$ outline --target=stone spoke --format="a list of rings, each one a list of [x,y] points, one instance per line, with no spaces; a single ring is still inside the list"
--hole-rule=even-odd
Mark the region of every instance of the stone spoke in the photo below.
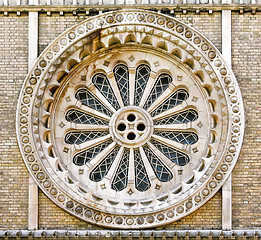
[[[185,105],[183,104],[181,104],[175,107],[165,111],[157,115],[152,118],[154,121],[168,116],[173,115],[183,110],[184,110]]]
[[[111,137],[111,136],[109,133],[108,135],[97,138],[83,143],[76,145],[74,145],[77,151],[82,151],[88,148],[90,148],[101,143],[106,141],[110,139]]]
[[[93,160],[93,158],[106,148],[110,143],[111,145],[112,141],[111,139],[105,140],[104,139],[102,136],[101,139],[98,141],[93,140],[92,142],[96,142],[92,144],[89,144],[90,145],[86,147],[87,144],[85,143],[81,144],[84,145],[85,145],[85,149],[81,150],[74,154],[73,159],[73,163],[79,166],[81,166]]]

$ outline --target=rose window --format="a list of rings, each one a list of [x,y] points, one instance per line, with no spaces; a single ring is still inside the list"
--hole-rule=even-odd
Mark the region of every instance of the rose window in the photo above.
[[[120,212],[126,208],[132,211],[142,211],[144,206],[136,207],[142,202],[149,202],[148,206],[157,208],[157,203],[152,199],[156,196],[166,196],[170,184],[175,191],[179,190],[183,182],[194,182],[194,172],[203,167],[202,157],[210,155],[210,150],[207,143],[211,135],[210,129],[213,119],[209,113],[209,105],[205,98],[207,91],[197,87],[197,79],[184,67],[178,66],[175,59],[151,52],[144,59],[143,48],[138,53],[132,45],[126,49],[112,48],[110,58],[106,55],[98,56],[89,63],[85,63],[73,69],[72,73],[64,79],[63,86],[55,95],[56,101],[52,108],[53,116],[50,126],[53,131],[53,140],[56,146],[52,150],[54,156],[58,156],[59,160],[57,163],[61,172],[66,172],[66,181],[70,184],[80,183],[79,190],[96,199],[102,199],[101,202],[108,202]],[[136,206],[129,209],[129,204]],[[120,209],[121,203],[125,206]],[[202,176],[203,170],[198,176]]]
[[[152,88],[145,91],[150,77],[151,69],[147,64],[140,64],[135,70],[134,89],[131,93],[135,96],[130,96],[129,71],[128,66],[121,64],[117,64],[113,69],[113,76],[117,85],[112,85],[105,73],[98,73],[93,75],[91,81],[94,86],[97,90],[107,101],[104,103],[93,93],[85,87],[80,87],[75,93],[74,97],[77,101],[75,106],[70,107],[65,113],[65,120],[77,126],[82,126],[78,129],[76,128],[67,131],[64,138],[65,143],[74,146],[76,150],[72,159],[73,163],[78,166],[82,166],[96,158],[98,162],[96,166],[90,170],[89,177],[92,182],[99,182],[106,177],[114,161],[117,161],[115,171],[112,176],[111,188],[116,191],[121,191],[128,187],[128,181],[134,181],[136,190],[143,192],[147,190],[151,187],[151,182],[144,163],[144,159],[149,162],[150,166],[158,180],[162,182],[169,182],[173,177],[172,172],[164,161],[163,155],[170,161],[176,165],[181,166],[187,165],[190,161],[190,157],[187,152],[175,146],[175,142],[186,145],[192,145],[198,141],[198,136],[195,129],[179,129],[179,124],[188,124],[193,122],[198,119],[198,111],[192,106],[188,108],[175,110],[175,107],[185,102],[189,97],[188,91],[181,86],[177,85],[171,93],[166,95],[158,104],[154,104],[169,88],[170,84],[175,85],[170,74],[165,73],[159,74],[154,83]],[[129,174],[129,166],[131,163],[134,167],[133,172]],[[130,163],[130,150],[134,156],[131,160],[134,162]],[[108,101],[111,106],[110,110],[106,105]],[[115,94],[120,93],[118,100]],[[165,126],[169,126],[168,130]]]
[[[172,18],[155,12],[127,10],[116,12],[110,12],[90,18],[67,30],[49,45],[37,60],[27,77],[20,95],[17,114],[17,128],[18,140],[24,161],[30,173],[41,189],[53,202],[68,212],[85,221],[102,226],[131,229],[149,228],[173,222],[195,211],[213,196],[220,188],[232,170],[236,162],[242,142],[244,125],[243,108],[240,92],[233,74],[224,62],[221,55],[209,41],[192,28]]]

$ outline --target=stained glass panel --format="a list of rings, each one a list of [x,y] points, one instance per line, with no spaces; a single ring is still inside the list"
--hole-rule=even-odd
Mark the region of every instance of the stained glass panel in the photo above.
[[[145,64],[142,64],[137,67],[135,75],[135,88],[134,101],[134,105],[138,106],[139,105],[145,89],[150,76],[150,74],[151,70],[149,66]]]
[[[191,145],[197,142],[198,140],[198,136],[197,134],[193,132],[189,132],[173,131],[164,131],[156,130],[155,129],[154,134],[171,140],[184,144],[188,144]]]
[[[96,98],[89,90],[85,89],[80,89],[76,92],[75,97],[78,101],[79,101],[84,105],[89,107],[93,109],[103,113],[109,116],[113,115],[112,114],[112,112],[106,107],[101,103],[101,101]]]
[[[105,177],[109,170],[119,151],[120,147],[118,146],[116,146],[98,165],[98,166],[94,168],[90,174],[90,179],[95,182],[99,182],[100,181]]]
[[[97,73],[99,74],[95,74],[92,78],[92,81],[95,86],[108,101],[117,111],[120,107],[120,106],[116,98],[109,82],[105,74],[101,73]]]
[[[160,181],[165,182],[170,181],[173,177],[172,173],[168,170],[168,169],[162,162],[150,149],[147,144],[143,147],[143,148],[148,160],[150,163],[155,174]]]
[[[122,64],[120,64],[116,66],[113,71],[114,72],[114,76],[120,92],[124,105],[127,106],[129,105],[129,72],[128,67]]]
[[[71,109],[66,112],[66,114],[65,119],[70,122],[80,124],[86,124],[103,125],[108,125],[109,123],[109,122],[100,118],[96,117],[84,112],[84,111],[79,110],[75,109]]]
[[[155,121],[154,122],[155,125],[159,125],[176,124],[192,122],[198,119],[198,114],[196,110],[192,109],[188,109],[172,115],[166,117]]]
[[[124,152],[120,162],[116,173],[112,182],[112,189],[117,190],[115,191],[120,191],[126,188],[127,186],[128,179],[129,163],[130,152],[127,148]]]
[[[135,186],[137,190],[143,192],[149,189],[151,185],[149,178],[147,174],[147,172],[140,154],[139,150],[134,150],[134,159],[135,177]]]
[[[73,159],[73,163],[76,165],[81,166],[92,160],[95,156],[101,152],[108,146],[112,143],[112,140],[110,139],[93,147],[86,149],[80,152],[75,155],[74,155]]]
[[[178,165],[181,166],[183,166],[189,163],[190,160],[188,155],[178,150],[164,144],[160,142],[153,139],[152,138],[150,142],[160,151],[168,158],[173,162]]]
[[[176,91],[167,99],[152,112],[151,111],[151,116],[153,117],[159,114],[176,106],[180,104],[184,101],[189,97],[189,95],[187,91],[183,89],[180,89]]]
[[[172,81],[172,77],[168,74],[162,73],[164,74],[160,74],[156,81],[156,82],[153,87],[147,99],[145,104],[144,105],[144,109],[148,109],[155,100],[167,89],[169,85]]]
[[[69,131],[65,136],[65,143],[70,144],[80,144],[85,142],[91,140],[104,136],[109,134],[109,131]]]

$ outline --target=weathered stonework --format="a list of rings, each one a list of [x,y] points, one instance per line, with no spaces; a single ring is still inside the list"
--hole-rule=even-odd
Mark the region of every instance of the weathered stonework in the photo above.
[[[41,54],[27,78],[20,96],[17,118],[17,127],[18,137],[24,160],[29,170],[43,191],[57,204],[78,217],[99,225],[122,228],[136,228],[162,225],[187,215],[199,207],[217,191],[232,170],[240,150],[244,125],[244,116],[240,93],[233,75],[216,50],[206,39],[194,30],[173,19],[149,12],[125,11],[105,14],[83,22],[62,34]],[[177,177],[180,171],[175,165],[183,166],[189,162],[184,149],[179,153],[174,166],[169,162],[169,151],[175,151],[161,143],[166,143],[170,146],[175,146],[175,142],[153,135],[171,127],[175,122],[176,114],[184,113],[192,115],[177,123],[195,122],[190,127],[197,129],[199,144],[191,148],[193,172],[185,166],[183,176],[173,178],[171,189],[157,181],[152,182],[155,186],[155,190],[146,178],[147,173],[142,173],[137,181],[140,171],[145,171],[143,163],[139,163],[141,157],[145,163],[152,153],[157,165],[162,163],[155,157],[162,158],[164,153],[167,157],[164,161]],[[130,70],[143,60],[150,66],[158,79],[172,69],[173,85],[171,76],[168,77],[169,87],[154,93],[161,85],[153,90],[150,85],[154,80],[153,73],[137,104],[133,98],[135,82],[130,74],[129,89],[124,96],[124,87],[119,93],[116,82],[109,76],[114,95],[109,90],[105,90],[107,78],[102,72],[110,74],[107,68],[113,58],[114,48],[119,43],[127,45],[135,42],[145,44],[138,53],[132,50],[132,45],[121,47],[124,51],[118,53],[118,57],[128,63]],[[99,138],[98,144],[107,148],[94,158],[96,162],[102,161],[100,166],[84,165],[81,169],[73,165],[69,154],[74,150],[74,164],[81,166],[86,163],[76,159],[87,153],[72,148],[64,144],[62,139],[68,126],[67,122],[78,123],[99,124],[91,127],[97,131],[106,130],[105,125],[109,123],[110,135]],[[122,156],[130,160],[130,175],[133,158],[135,167],[135,177],[129,179],[125,194],[117,196],[117,191],[111,197],[107,191],[107,180],[101,176],[96,180],[94,176],[104,174],[112,175],[117,162]],[[89,89],[97,96],[109,110],[102,110],[108,116],[102,115],[96,111],[85,109],[85,114],[71,95],[72,84],[82,84],[83,80]],[[193,93],[182,108],[186,109],[177,113],[170,109],[165,113],[160,108],[166,103],[162,100],[169,98],[180,80],[189,92]],[[138,123],[144,127],[146,132],[142,135],[134,130],[127,130],[126,135],[121,136],[117,131],[123,131],[118,126],[126,124],[124,118],[131,124],[136,118],[140,120],[130,128],[139,128]],[[159,58],[159,54],[147,48],[148,44],[160,51],[163,59],[162,50],[175,56],[172,60],[167,54],[164,61]],[[86,170],[92,181],[86,185],[80,182]],[[63,79],[73,69],[72,82],[66,87],[60,84],[67,83],[67,78]],[[110,58],[103,57],[103,49],[110,48]],[[136,192],[130,182],[135,180],[135,188],[147,195]],[[165,68],[164,73],[157,72],[161,63]],[[96,79],[101,86],[90,82],[91,78]],[[109,153],[115,156],[116,160],[107,158]],[[166,206],[162,208],[156,201],[164,202]],[[193,102],[197,102],[198,110],[193,108]],[[93,182],[101,181],[100,188]],[[86,151],[95,145],[91,142]],[[64,140],[68,144],[75,144],[75,142]],[[124,148],[130,148],[129,156]],[[75,98],[79,91],[88,91],[78,88]],[[129,203],[136,207],[128,209]],[[157,94],[157,98],[152,100],[153,94]],[[79,119],[83,115],[88,121]],[[56,92],[60,86],[63,92]],[[102,164],[105,164],[107,170],[103,170]],[[124,210],[114,206],[119,204]],[[148,60],[142,56],[147,53]],[[196,89],[201,87],[202,94]],[[151,197],[157,195],[154,202]],[[72,126],[77,131],[77,124]],[[179,179],[180,183],[176,183],[175,178]],[[130,199],[125,198],[128,192]],[[108,209],[115,214],[107,213]],[[162,32],[153,27],[161,28]],[[76,188],[82,194],[76,193]],[[154,172],[146,166],[148,171]],[[114,141],[108,140],[111,136]],[[100,30],[100,25],[105,30]],[[193,72],[188,72],[189,67]],[[194,80],[189,83],[189,78]],[[79,68],[75,67],[79,62]],[[92,76],[94,69],[96,74]],[[139,171],[137,165],[141,165]],[[89,53],[91,57],[88,61]],[[149,112],[151,116],[142,107]]]
[[[221,194],[217,194],[217,195],[197,211],[194,213],[178,221],[166,226],[166,228],[171,229],[174,227],[176,229],[197,229],[201,228],[212,229],[221,229]],[[88,224],[73,217],[59,208],[50,201],[47,197],[40,193],[39,204],[40,211],[39,214],[39,229],[48,229],[53,228],[50,226],[57,226],[57,228],[67,227],[65,228],[89,229],[96,228],[100,229],[100,227]],[[221,49],[221,12],[214,12],[212,16],[207,13],[194,14],[190,12],[186,14],[175,13],[174,17],[188,24],[198,30],[212,41],[219,50]],[[40,25],[39,30],[39,40],[40,48],[43,49],[56,37],[65,29],[72,26],[77,23],[82,19],[86,19],[86,16],[81,15],[75,16],[71,14],[66,14],[62,16],[53,13],[50,17],[43,13],[38,16],[40,16],[39,21]],[[209,211],[211,210],[211,214],[207,214],[206,210]],[[64,28],[57,27],[62,25]],[[208,21],[210,17],[212,21]]]
[[[259,129],[260,125],[259,112],[260,91],[259,62],[258,49],[260,49],[260,13],[253,15],[249,13],[240,14],[233,11],[232,18],[232,46],[233,54],[232,59],[233,69],[240,86],[246,108],[246,128],[245,139],[240,157],[233,173],[233,229],[257,229],[260,225],[259,193],[260,189],[259,163],[260,159]],[[27,229],[27,171],[23,165],[17,146],[14,130],[14,119],[17,101],[16,100],[27,71],[27,15],[19,17],[14,14],[7,16],[1,15],[1,29],[7,30],[1,32],[1,40],[6,43],[1,45],[1,59],[2,70],[1,74],[1,117],[6,124],[1,126],[1,163],[1,181],[6,183],[0,189],[4,197],[0,198],[1,203],[0,220],[0,229]],[[65,212],[55,205],[40,192],[39,205],[40,209],[39,222],[39,228],[54,229],[68,228],[72,229],[101,228],[82,221]],[[171,229],[175,228],[184,229],[221,228],[221,195],[219,192],[216,196],[194,213],[172,224],[167,225],[166,228]],[[210,39],[220,51],[221,47],[221,13],[214,11],[213,16],[206,13],[197,14],[193,13],[181,14],[175,13],[176,18],[187,23],[192,23],[194,27]],[[63,17],[54,12],[50,17],[43,12],[40,17],[40,53],[52,40],[66,29],[78,22],[79,17],[67,12]],[[14,59],[15,68],[6,71],[6,64]],[[10,54],[20,44],[21,53]],[[61,22],[66,22],[64,28],[54,27]],[[48,26],[48,31],[42,29],[43,25]],[[21,33],[16,30],[18,25]],[[20,37],[24,41],[19,41]],[[12,183],[7,184],[8,180]],[[16,170],[19,165],[19,171]]]

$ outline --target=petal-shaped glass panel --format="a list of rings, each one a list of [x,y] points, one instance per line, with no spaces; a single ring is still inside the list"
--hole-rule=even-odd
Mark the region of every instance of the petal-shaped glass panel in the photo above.
[[[134,101],[134,105],[138,106],[139,105],[145,89],[150,76],[150,74],[151,70],[149,66],[145,64],[142,64],[137,67],[135,75],[135,86]]]
[[[171,140],[184,144],[188,144],[191,145],[197,142],[198,140],[198,136],[196,133],[192,132],[173,131],[164,131],[156,130],[155,129],[154,134]]]
[[[76,165],[81,166],[92,160],[95,156],[101,152],[112,143],[112,140],[110,139],[93,147],[86,149],[80,152],[75,155],[74,155],[73,159],[73,163]]]
[[[128,177],[129,165],[129,161],[130,153],[129,149],[125,149],[121,160],[119,164],[118,168],[111,185],[112,189],[116,190],[117,191],[121,191],[127,187]]]
[[[149,178],[147,174],[147,172],[140,154],[139,150],[134,150],[134,159],[135,177],[135,186],[137,190],[143,192],[149,189],[151,185]]]
[[[192,109],[189,109],[182,111],[166,117],[155,121],[154,122],[155,125],[176,124],[192,122],[198,119],[198,114],[196,110]]]
[[[115,79],[119,89],[122,99],[123,102],[125,106],[128,106],[129,104],[129,71],[127,66],[122,64],[119,64],[115,66],[113,70]]]
[[[151,116],[153,117],[159,114],[176,106],[180,104],[188,98],[189,96],[188,92],[184,89],[180,89],[176,91],[167,99],[152,112],[151,111]]]
[[[109,170],[119,151],[120,147],[118,146],[117,146],[98,164],[99,165],[95,167],[90,174],[90,179],[95,182],[99,182],[100,181],[105,177]]]
[[[99,74],[96,74],[92,77],[92,81],[95,86],[114,108],[117,110],[121,107],[120,106],[117,100],[110,84],[108,80],[106,75],[102,73],[97,73]]]
[[[65,117],[66,120],[73,123],[84,124],[105,125],[107,125],[110,123],[107,121],[102,119],[91,115],[82,111],[75,109],[71,109],[67,111]]]
[[[143,109],[148,109],[155,100],[167,89],[169,85],[172,81],[172,77],[168,74],[164,73],[159,75],[150,93],[148,98],[147,98],[146,102],[143,107],[145,108]]]
[[[160,142],[153,139],[150,142],[159,150],[168,158],[173,162],[178,165],[181,166],[183,166],[189,163],[190,160],[188,155],[178,150],[164,144]]]
[[[80,144],[85,142],[91,140],[104,136],[109,134],[109,131],[69,131],[65,136],[65,143],[70,144]]]
[[[80,89],[76,91],[75,98],[82,103],[82,104],[91,108],[105,114],[109,116],[112,116],[112,112],[106,107],[101,103],[101,101],[96,98],[89,90],[85,89]]]
[[[155,174],[160,181],[165,182],[170,181],[173,177],[172,173],[169,170],[156,155],[152,152],[147,144],[146,144],[143,148],[148,160],[150,163]]]

